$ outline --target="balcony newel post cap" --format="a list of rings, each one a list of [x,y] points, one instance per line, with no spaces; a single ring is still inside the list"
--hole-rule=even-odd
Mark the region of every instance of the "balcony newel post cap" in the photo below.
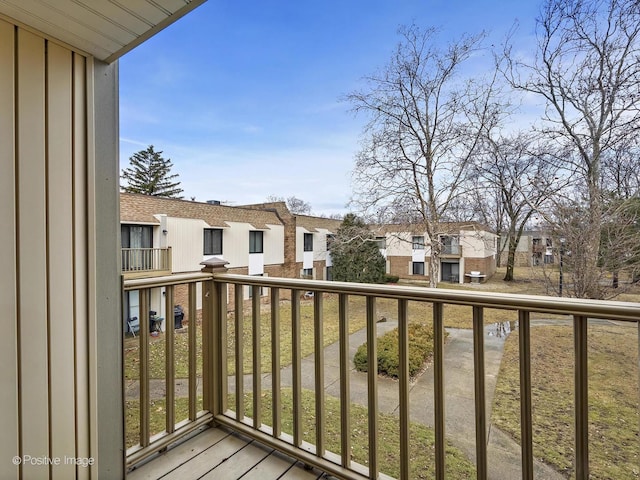
[[[220,258],[212,257],[213,258],[207,259],[199,264],[204,266],[200,271],[207,273],[212,273],[216,272],[219,273],[227,271],[227,266],[229,262]]]

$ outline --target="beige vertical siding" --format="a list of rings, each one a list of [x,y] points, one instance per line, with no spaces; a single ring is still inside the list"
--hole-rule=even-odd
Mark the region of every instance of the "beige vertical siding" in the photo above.
[[[17,306],[16,250],[15,199],[15,153],[14,142],[15,138],[14,111],[15,94],[14,81],[14,26],[0,19],[0,87],[0,153],[0,222],[3,226],[0,231],[0,306],[3,310],[2,333],[0,337],[0,404],[3,410],[0,416],[0,478],[18,478],[18,468],[11,463],[11,458],[17,454],[19,445],[18,386]]]
[[[63,459],[94,456],[100,449],[90,441],[96,426],[95,392],[89,389],[97,374],[89,369],[96,344],[90,333],[96,317],[90,313],[90,219],[96,214],[89,209],[92,202],[89,138],[93,124],[88,80],[93,76],[93,64],[81,55],[0,19],[0,223],[0,306],[4,318],[0,338],[0,404],[3,410],[0,420],[0,478],[69,479],[96,477],[91,468],[78,468]],[[60,465],[49,467],[25,462],[17,468],[11,458],[26,455],[60,461]]]
[[[75,450],[74,373],[71,367],[74,363],[73,339],[74,335],[73,310],[69,299],[73,298],[74,287],[73,282],[73,194],[73,176],[72,53],[68,50],[51,43],[48,50],[47,92],[55,92],[47,95],[47,159],[55,159],[55,168],[48,169],[47,188],[48,262],[49,348],[51,454],[53,458],[63,458]],[[53,471],[52,479],[74,478],[75,465],[64,463]]]
[[[17,59],[17,153],[19,157],[16,183],[18,192],[18,242],[18,307],[20,358],[20,383],[21,443],[24,454],[42,458],[50,453],[49,446],[48,335],[46,228],[45,98],[45,39],[24,30],[18,30]],[[29,479],[48,478],[48,472],[40,466],[36,466],[26,463],[23,467],[23,475]]]
[[[284,263],[284,251],[283,247],[284,243],[284,227],[281,225],[268,225],[268,230],[265,231],[264,236],[264,265],[275,265]]]
[[[73,229],[74,275],[74,285],[76,293],[70,305],[73,305],[75,359],[89,358],[88,331],[88,324],[86,320],[88,313],[88,268],[89,256],[87,240],[88,224],[88,187],[84,180],[88,178],[87,162],[83,161],[88,152],[87,126],[80,119],[85,118],[88,107],[87,96],[87,59],[79,55],[74,55],[73,83],[74,87],[73,94],[73,130],[73,195],[74,225]],[[76,457],[87,458],[91,457],[89,422],[82,419],[89,419],[89,377],[88,362],[76,361],[75,371]],[[77,479],[89,479],[90,469],[77,469]]]
[[[204,235],[204,229],[208,225],[202,220],[171,217],[167,217],[167,228],[168,232],[167,237],[168,245],[172,246],[172,269],[174,273],[189,272],[200,270],[203,257]]]

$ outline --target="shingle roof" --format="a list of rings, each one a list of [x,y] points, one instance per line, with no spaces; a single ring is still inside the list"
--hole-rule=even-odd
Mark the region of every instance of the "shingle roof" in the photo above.
[[[212,227],[229,227],[228,222],[248,223],[257,229],[269,229],[268,225],[282,225],[282,222],[274,212],[247,208],[219,205],[146,195],[125,193],[120,193],[120,216],[121,222],[146,223],[160,223],[154,215],[166,215],[170,217],[201,219]]]

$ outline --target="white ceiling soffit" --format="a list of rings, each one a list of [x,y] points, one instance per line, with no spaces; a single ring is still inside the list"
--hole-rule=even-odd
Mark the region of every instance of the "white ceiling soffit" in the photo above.
[[[111,63],[207,0],[0,0],[0,13],[12,18],[51,37],[92,55],[98,59]]]

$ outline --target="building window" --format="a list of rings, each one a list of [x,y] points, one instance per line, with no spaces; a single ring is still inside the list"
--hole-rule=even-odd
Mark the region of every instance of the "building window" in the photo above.
[[[121,224],[121,248],[153,248],[153,227],[149,225],[143,225]]]
[[[332,266],[327,266],[326,269],[326,278],[324,278],[328,281],[332,281],[333,279]]]
[[[304,251],[306,252],[313,251],[313,234],[309,233],[304,233]]]
[[[415,250],[424,250],[425,246],[424,240],[424,236],[413,236],[412,239],[412,248]]]
[[[412,274],[415,275],[424,275],[425,273],[425,263],[423,262],[412,262]]]
[[[204,228],[204,255],[222,255],[223,249],[222,245],[223,239],[222,229],[214,229]]]
[[[313,279],[313,268],[306,268],[302,270],[302,278],[309,279]]]
[[[333,234],[329,234],[327,235],[326,236],[326,250],[329,251],[331,250],[333,242],[335,241],[335,237]]]
[[[249,253],[263,253],[263,231],[249,231]]]
[[[446,254],[459,255],[460,253],[459,236],[441,236],[440,238],[442,246],[442,253]]]
[[[386,249],[386,237],[376,237],[375,241],[376,241],[378,248],[382,250],[385,249]]]

